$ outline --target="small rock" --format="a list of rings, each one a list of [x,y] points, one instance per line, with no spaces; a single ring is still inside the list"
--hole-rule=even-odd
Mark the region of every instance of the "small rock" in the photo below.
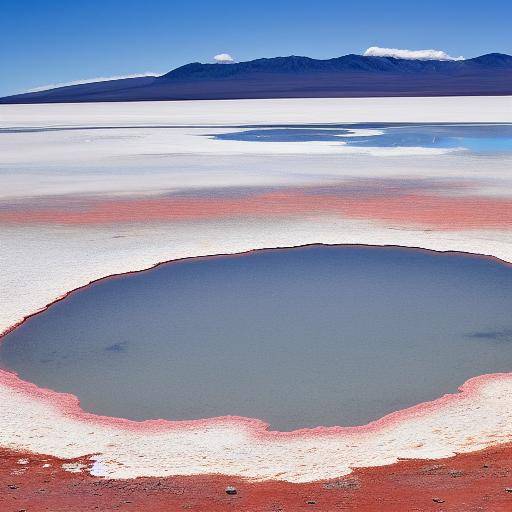
[[[462,477],[464,473],[462,471],[456,470],[450,470],[449,473],[450,476],[455,478],[458,477]]]
[[[444,503],[445,500],[444,500],[440,498],[433,498],[433,501],[436,503]]]
[[[315,505],[316,503],[316,501],[314,500],[310,500],[306,501],[306,504],[311,505]]]
[[[512,493],[512,488],[508,487],[509,488],[505,488],[505,491],[508,493]]]
[[[232,486],[227,486],[225,490],[226,494],[231,495],[236,495],[237,493],[237,492],[236,488]]]
[[[17,489],[18,488],[17,485],[13,484],[8,485],[9,488],[13,490]]]

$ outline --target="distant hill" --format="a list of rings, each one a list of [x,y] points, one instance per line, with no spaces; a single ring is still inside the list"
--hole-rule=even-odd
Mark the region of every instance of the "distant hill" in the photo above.
[[[193,63],[182,66],[158,77],[149,77],[122,79],[61,87],[43,91],[20,94],[0,98],[0,103],[35,103],[211,99],[322,97],[446,96],[457,95],[512,95],[512,56],[498,53],[492,53],[470,59],[453,61],[439,60],[412,60],[387,57],[364,56],[351,54],[333,59],[320,60],[297,56],[266,58],[231,64],[209,64]]]

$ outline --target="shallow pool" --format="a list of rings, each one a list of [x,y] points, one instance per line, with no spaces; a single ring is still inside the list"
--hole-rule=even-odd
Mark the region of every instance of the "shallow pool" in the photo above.
[[[369,124],[310,126],[285,126],[249,129],[242,131],[215,135],[214,139],[225,140],[271,142],[302,142],[321,141],[342,142],[349,146],[356,147],[379,147],[383,148],[392,147],[396,148],[405,147],[441,148],[467,150],[476,153],[499,153],[512,151],[512,124],[382,124]],[[358,135],[361,129],[374,131],[364,135]]]
[[[137,419],[157,418],[190,419],[227,415],[253,416],[268,421],[273,429],[287,430],[320,425],[359,425],[396,410],[455,391],[466,379],[480,374],[512,370],[512,268],[493,260],[472,256],[395,248],[310,246],[303,248],[260,251],[244,255],[183,260],[136,274],[104,280],[75,293],[29,320],[4,338],[0,346],[1,365],[18,372],[22,378],[48,388],[77,394],[84,409],[101,414]]]

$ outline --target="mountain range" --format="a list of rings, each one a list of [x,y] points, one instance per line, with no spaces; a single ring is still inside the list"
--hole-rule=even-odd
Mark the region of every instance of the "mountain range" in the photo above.
[[[512,56],[498,53],[491,53],[466,60],[412,60],[389,57],[364,56],[352,54],[336,58],[321,60],[297,56],[263,58],[244,62],[225,64],[190,63],[157,77],[128,78],[57,87],[49,90],[30,92],[0,98],[0,103],[40,103],[215,99],[325,97],[445,96],[460,95],[512,95]]]

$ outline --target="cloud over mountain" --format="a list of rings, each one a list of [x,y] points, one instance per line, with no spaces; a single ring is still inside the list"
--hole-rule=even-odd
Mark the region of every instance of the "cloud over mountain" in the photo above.
[[[416,50],[388,48],[374,46],[369,48],[364,52],[363,56],[388,57],[392,57],[401,59],[416,60],[436,60],[451,61],[464,60],[464,56],[455,57],[451,56],[444,51],[432,49]]]
[[[229,63],[234,62],[234,60],[232,56],[230,54],[226,53],[222,53],[215,55],[213,58],[216,62],[221,63]]]

